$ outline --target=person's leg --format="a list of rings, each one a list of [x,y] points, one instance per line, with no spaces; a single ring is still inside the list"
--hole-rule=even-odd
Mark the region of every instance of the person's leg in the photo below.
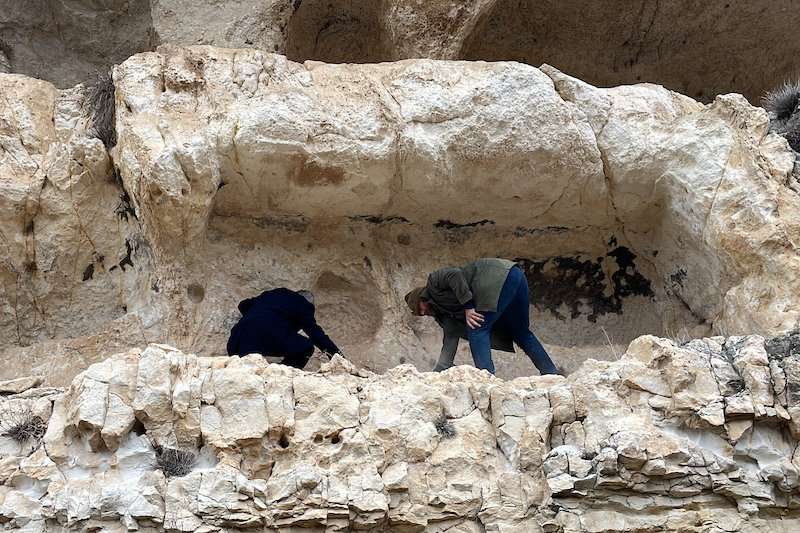
[[[512,298],[515,290],[511,281],[507,278],[501,290],[498,301],[497,312],[478,311],[483,315],[484,320],[479,328],[472,329],[467,326],[468,338],[473,358],[476,367],[489,370],[494,375],[494,367],[491,355],[491,346],[490,331],[492,326],[502,315]]]
[[[468,339],[475,366],[480,369],[485,369],[494,374],[495,370],[491,355],[490,330],[492,324],[497,320],[497,313],[480,311],[484,317],[484,321],[480,327],[474,329],[467,327]]]
[[[503,312],[501,319],[507,327],[514,341],[528,356],[542,375],[549,374],[560,374],[544,348],[535,336],[530,330],[529,307],[529,295],[527,281],[522,271],[515,267],[511,269],[506,284],[513,287],[513,294]]]
[[[282,364],[300,369],[304,368],[312,355],[314,350],[314,346],[313,345],[300,352],[291,354],[287,354],[282,361]]]

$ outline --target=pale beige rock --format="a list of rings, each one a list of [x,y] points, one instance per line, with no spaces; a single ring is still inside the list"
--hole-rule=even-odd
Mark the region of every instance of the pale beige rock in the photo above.
[[[104,443],[101,436],[101,431],[105,423],[108,406],[108,384],[94,380],[89,377],[80,381],[78,386],[69,392],[76,397],[73,404],[76,409],[68,411],[67,415],[84,434],[92,450],[96,452],[100,450]]]
[[[6,491],[4,487],[0,487],[5,496],[0,499],[0,514],[3,518],[3,522],[13,529],[22,529],[28,526],[32,526],[33,531],[40,530],[41,525],[37,523],[41,514],[42,504],[34,498],[29,497],[19,490]]]
[[[787,185],[793,154],[767,130],[766,115],[732,94],[707,106],[653,85],[598,89],[554,70],[521,65],[415,61],[365,66],[292,63],[279,56],[248,50],[166,47],[129,60],[116,71],[119,145],[111,152],[132,203],[110,173],[112,161],[99,141],[84,137],[83,94],[17,76],[0,76],[0,140],[3,146],[0,232],[6,251],[0,266],[4,287],[2,335],[12,377],[30,367],[72,383],[66,392],[33,388],[1,398],[0,524],[28,531],[286,529],[445,531],[542,531],[698,530],[713,525],[727,531],[792,531],[798,528],[798,354],[771,348],[764,338],[797,327],[797,194]],[[567,299],[584,286],[573,280],[562,302],[534,298],[534,329],[566,353],[612,356],[615,348],[643,331],[671,336],[634,338],[625,355],[573,366],[570,377],[528,377],[533,368],[522,354],[496,354],[499,378],[467,366],[431,374],[440,336],[435,325],[408,317],[401,295],[434,268],[473,259],[476,254],[518,257],[532,281],[596,274],[602,288]],[[311,286],[318,294],[320,320],[349,356],[320,364],[313,374],[270,363],[257,355],[238,358],[196,356],[221,354],[238,299],[258,292],[265,285]],[[45,436],[16,443],[4,415],[21,412],[47,421]],[[155,469],[159,453],[171,447],[194,452],[197,459],[182,477]],[[626,288],[643,280],[653,293],[627,297],[611,280],[623,277]],[[619,314],[602,307],[598,293],[620,297]],[[109,348],[140,346],[92,366]],[[683,332],[741,334],[690,340]],[[465,25],[481,23],[470,12],[451,15]],[[186,351],[165,344],[147,346],[147,339],[175,342]],[[470,363],[463,346],[458,361]]]
[[[600,90],[547,67],[540,70],[526,65],[417,61],[372,65],[297,64],[261,51],[168,47],[132,58],[115,71],[119,143],[112,153],[131,203],[109,175],[112,163],[99,141],[85,138],[82,91],[63,92],[21,76],[0,77],[12,98],[6,106],[8,147],[16,156],[2,160],[8,181],[2,230],[11,245],[3,279],[23,296],[2,300],[11,377],[48,369],[48,379],[63,384],[93,361],[155,339],[201,355],[222,355],[237,301],[274,286],[311,287],[317,294],[319,321],[354,364],[381,371],[406,361],[428,371],[438,354],[439,329],[429,321],[409,317],[401,296],[432,270],[487,254],[520,259],[534,289],[533,326],[559,365],[572,372],[585,357],[607,359],[620,355],[616,348],[643,333],[711,332],[772,335],[797,325],[795,222],[782,214],[796,211],[798,197],[785,186],[791,153],[766,132],[766,116],[736,96],[723,96],[709,107],[651,84]],[[201,409],[197,396],[213,393],[200,374],[175,388],[181,413],[173,422],[199,435]],[[506,379],[535,372],[523,354],[497,354],[497,375]],[[731,402],[731,411],[767,410],[769,400],[760,396]],[[651,385],[639,382],[648,402],[662,402]],[[35,271],[23,272],[26,258],[36,251]],[[65,302],[82,313],[53,314]],[[456,362],[470,364],[464,342]],[[590,290],[574,279],[598,279]],[[35,240],[23,230],[32,220]],[[702,415],[718,421],[718,410]]]
[[[127,404],[118,396],[109,392],[107,409],[105,413],[105,417],[104,424],[101,431],[101,436],[105,445],[109,450],[114,451],[118,449],[122,439],[131,429],[136,419],[135,418],[133,408]]]
[[[354,385],[351,391],[346,380],[343,384],[337,380],[323,380],[312,377],[298,376],[292,382],[292,392],[295,398],[294,408],[295,433],[292,437],[300,442],[311,441],[318,438],[327,439],[335,438],[340,430],[353,428],[357,426],[359,421],[359,403]],[[326,409],[319,409],[326,404],[330,406]]]
[[[258,440],[268,432],[270,423],[264,400],[264,384],[262,379],[244,368],[234,366],[214,373],[210,381],[214,389],[215,401],[213,405],[201,406],[201,430],[215,446],[223,447],[232,445],[238,441]]]
[[[763,111],[750,108],[743,99],[734,95],[722,96],[702,111],[693,102],[656,89],[640,91],[635,98],[627,87],[609,90],[615,102],[597,142],[606,159],[616,211],[636,249],[643,254],[658,253],[652,260],[661,277],[695,310],[713,324],[717,331],[728,333],[772,332],[793,327],[798,318],[781,303],[791,297],[779,287],[795,284],[797,277],[783,246],[764,248],[752,242],[780,242],[791,246],[786,238],[797,230],[796,223],[777,214],[785,201],[796,202],[796,197],[774,182],[769,170],[756,158],[745,154],[760,152],[760,143],[767,133],[768,121]],[[625,107],[640,98],[637,110],[645,100],[650,111],[642,120],[617,122],[622,117],[640,113]],[[758,285],[752,277],[766,260],[776,266],[769,274],[777,280]],[[716,250],[702,264],[691,260],[689,250]],[[745,325],[738,311],[744,305],[752,310],[747,318],[758,324]],[[698,155],[710,147],[709,142],[715,145],[712,159]],[[681,159],[689,164],[678,169],[665,161]],[[714,128],[717,133],[713,140],[700,133],[706,128]],[[753,182],[748,187],[741,187],[743,175]],[[654,215],[663,209],[666,216]]]
[[[405,491],[409,488],[407,479],[408,475],[408,465],[404,462],[389,465],[382,474],[382,481],[387,490],[392,491]]]
[[[20,393],[32,388],[40,386],[44,381],[44,376],[30,376],[28,377],[24,377],[12,380],[8,380],[0,382],[0,393],[6,394],[11,393]]]
[[[766,408],[774,406],[774,396],[769,383],[772,378],[769,368],[768,356],[764,348],[764,340],[756,336],[748,336],[743,339],[745,345],[736,351],[741,356],[734,361],[733,366],[741,375],[745,385],[753,400],[755,412],[759,414],[766,413]]]
[[[142,281],[125,260],[138,257],[134,219],[125,211],[122,190],[114,181],[112,165],[102,142],[85,136],[87,125],[81,110],[84,103],[83,91],[75,90],[59,92],[50,84],[17,75],[0,75],[3,97],[0,101],[0,137],[5,155],[0,160],[2,190],[0,236],[5,244],[0,273],[6,295],[0,302],[0,344],[11,349],[5,356],[11,364],[4,368],[4,377],[19,377],[32,374],[63,377],[53,383],[63,385],[87,366],[87,356],[93,362],[111,355],[107,345],[120,344],[128,350],[134,337],[144,340],[133,319],[121,322],[127,342],[121,344],[113,320],[122,316],[129,297],[136,293]],[[63,339],[26,351],[22,347],[51,339]],[[57,362],[52,354],[64,357]]]
[[[782,429],[778,411],[739,413],[717,426],[703,420],[704,406],[684,398],[708,395],[706,379],[716,382],[718,398],[707,398],[711,404],[729,399],[727,387],[734,368],[764,367],[764,352],[784,366],[792,356],[777,358],[760,336],[696,340],[682,346],[654,337],[639,339],[626,357],[616,362],[588,361],[569,378],[526,378],[507,383],[471,368],[455,368],[441,374],[419,373],[408,365],[364,377],[339,357],[314,374],[266,363],[259,357],[203,359],[161,344],[120,354],[83,372],[56,400],[43,445],[3,467],[11,473],[0,491],[0,518],[17,527],[32,522],[43,530],[57,523],[66,531],[81,530],[102,519],[107,529],[146,524],[182,531],[216,528],[356,528],[377,532],[388,522],[400,530],[475,531],[474,526],[493,531],[538,531],[557,523],[572,531],[608,531],[610,526],[680,530],[695,527],[699,518],[693,504],[714,509],[714,520],[734,532],[780,531],[798,522],[790,503],[800,490],[796,439]],[[192,443],[194,428],[174,423],[194,400],[195,380],[214,390],[196,395],[226,414],[226,423],[203,433],[193,446],[197,459],[185,475],[167,476],[155,467],[156,444],[168,434],[174,443]],[[103,426],[99,432],[120,438],[117,450],[90,450],[96,407],[113,390],[138,392],[116,396],[130,409],[146,395],[151,412],[174,414],[149,418],[145,434]],[[672,403],[654,408],[640,399],[649,393],[632,385],[636,376],[661,371]],[[572,397],[576,419],[552,426],[551,398],[561,407]],[[681,374],[705,366],[711,377],[681,381]],[[242,434],[244,415],[257,425],[252,434]],[[265,402],[263,390],[275,381],[274,400]],[[280,427],[272,427],[271,406],[278,406]],[[151,372],[155,390],[138,390]],[[442,412],[453,430],[440,432]],[[743,379],[744,395],[760,396]],[[783,523],[773,521],[770,513],[781,514]],[[655,351],[652,357],[643,356],[647,345]],[[718,361],[725,352],[727,368]],[[170,385],[156,393],[162,381]]]
[[[50,386],[67,386],[74,377],[92,364],[112,355],[127,350],[132,346],[146,346],[147,339],[143,332],[141,322],[131,314],[127,314],[120,318],[98,326],[97,330],[91,335],[43,341],[27,346],[14,346],[6,349],[3,353],[9,362],[5,370],[8,376],[24,376],[30,374],[41,373]]]
[[[170,405],[171,395],[171,362],[168,354],[173,350],[159,346],[150,345],[139,357],[138,362],[136,384],[136,394],[131,405],[138,419],[144,423],[146,429],[161,427],[172,423],[172,410]]]

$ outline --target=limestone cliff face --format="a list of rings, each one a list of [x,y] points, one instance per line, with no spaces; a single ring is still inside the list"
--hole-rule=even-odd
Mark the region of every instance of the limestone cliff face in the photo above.
[[[800,21],[800,14],[793,0],[732,0],[717,2],[643,0],[634,6],[625,0],[541,2],[520,2],[516,0],[387,0],[363,2],[348,0],[239,0],[230,3],[213,0],[97,0],[32,0],[0,4],[0,72],[20,73],[50,81],[63,88],[94,78],[135,53],[151,51],[161,44],[206,45],[229,48],[253,48],[282,54],[296,61],[315,60],[333,63],[370,63],[415,58],[456,60],[517,61],[536,66],[547,63],[595,85],[606,86],[652,81],[707,103],[718,94],[741,92],[753,103],[795,73],[795,62],[800,46],[793,36]]]
[[[798,336],[800,325],[800,202],[796,154],[771,128],[767,114],[738,94],[710,95],[707,104],[652,83],[600,89],[548,65],[457,60],[524,48],[537,57],[527,35],[504,51],[499,36],[538,15],[500,1],[452,2],[195,2],[196,20],[179,0],[84,2],[62,0],[33,11],[0,5],[0,70],[41,72],[55,49],[76,61],[51,68],[56,84],[83,70],[115,63],[106,109],[94,97],[99,86],[63,88],[18,73],[0,75],[0,352],[0,527],[28,531],[269,531],[612,532],[629,531],[796,531],[798,526]],[[486,255],[516,260],[530,281],[532,327],[567,377],[540,377],[523,354],[496,354],[497,377],[475,370],[463,345],[452,370],[432,375],[442,336],[433,321],[410,316],[401,297],[431,271]],[[315,359],[303,373],[254,355],[228,359],[224,347],[241,299],[278,286],[314,291],[319,322],[348,358]],[[675,35],[659,30],[661,8],[644,3],[637,22],[650,21],[631,66],[653,60],[647,34],[667,44]],[[342,61],[355,57],[370,64],[298,63],[290,58]],[[63,26],[61,13],[88,13],[77,25]],[[101,27],[133,29],[114,38]],[[230,13],[253,8],[258,17]],[[114,135],[95,138],[106,125]]]
[[[420,373],[406,364],[378,376],[337,357],[313,374],[266,362],[260,356],[204,358],[159,344],[119,354],[82,372],[65,391],[29,387],[36,383],[0,383],[0,389],[15,392],[0,398],[2,433],[0,437],[0,521],[5,529],[32,531],[275,531],[468,532],[501,531],[528,532],[709,531],[789,533],[800,526],[796,505],[800,496],[798,404],[800,341],[795,334],[766,342],[760,336],[706,338],[681,345],[648,335],[637,340],[618,362],[590,361],[566,379],[557,375],[504,381],[467,366],[440,373]],[[33,429],[23,434],[17,427],[28,423]]]
[[[586,357],[611,358],[642,333],[689,337],[757,333],[768,337],[798,327],[798,203],[791,151],[783,138],[770,133],[766,114],[737,95],[725,95],[706,105],[651,84],[600,90],[547,66],[417,60],[375,65],[297,64],[281,56],[252,50],[164,47],[159,52],[136,55],[114,70],[117,145],[109,151],[87,132],[87,104],[81,88],[60,92],[47,83],[16,75],[1,75],[4,156],[1,231],[6,252],[0,270],[4,286],[1,336],[8,378],[41,373],[62,386],[89,364],[116,352],[152,342],[166,342],[198,355],[221,355],[239,300],[280,285],[315,290],[320,323],[355,363],[380,371],[407,362],[428,371],[438,353],[439,332],[431,322],[409,316],[401,296],[435,269],[489,255],[518,260],[532,287],[533,328],[562,366],[573,370]],[[522,354],[497,357],[500,377],[528,375],[535,370]]]

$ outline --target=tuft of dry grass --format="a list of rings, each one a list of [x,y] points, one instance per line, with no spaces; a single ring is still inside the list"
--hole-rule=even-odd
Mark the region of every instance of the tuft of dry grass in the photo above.
[[[162,471],[166,477],[183,477],[192,471],[197,462],[197,456],[191,451],[169,448],[164,448],[156,453],[156,468]]]
[[[454,437],[456,433],[455,427],[451,421],[442,413],[434,422],[435,427],[440,436],[444,439],[448,439]]]
[[[47,426],[47,422],[43,420],[40,416],[33,414],[29,408],[17,410],[9,408],[4,408],[0,410],[0,436],[11,438],[21,445],[28,442],[32,439],[37,447],[46,432]]]
[[[610,336],[606,330],[602,325],[601,329],[605,337],[605,345],[611,352],[615,360],[620,360],[621,355],[612,340]]]
[[[112,148],[116,143],[115,118],[115,89],[111,72],[109,72],[87,88],[87,98],[86,102],[89,107],[89,117],[91,124],[90,134],[100,139],[108,149]]]
[[[800,79],[794,82],[784,82],[782,86],[772,91],[768,91],[762,98],[762,106],[778,120],[785,120],[791,117],[798,108],[798,104],[800,104]]]

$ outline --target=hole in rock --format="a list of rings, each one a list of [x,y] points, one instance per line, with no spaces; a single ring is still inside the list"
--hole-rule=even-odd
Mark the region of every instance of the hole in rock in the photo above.
[[[289,59],[301,62],[310,59],[332,63],[365,62],[377,62],[390,58],[391,50],[382,25],[383,11],[380,2],[354,2],[350,0],[304,0],[298,7],[286,27],[286,54]]]
[[[682,342],[711,334],[711,327],[686,304],[670,286],[661,281],[653,263],[648,259],[652,254],[637,254],[630,246],[612,244],[609,248],[595,254],[564,254],[543,259],[514,257],[528,280],[531,308],[531,330],[547,347],[556,365],[570,373],[586,358],[605,359],[618,359],[625,352],[630,341],[642,335],[653,334]]]
[[[383,314],[376,296],[380,293],[372,277],[360,271],[351,278],[346,278],[329,271],[323,271],[311,289],[315,296],[316,315],[319,323],[332,339],[345,339],[349,342],[358,342],[372,338],[382,324]]]
[[[131,429],[131,432],[135,433],[135,434],[140,436],[146,433],[146,429],[142,421],[137,418],[136,418],[133,425]]]
[[[531,229],[517,228],[508,236],[509,229],[487,227],[461,228],[462,234],[457,243],[449,240],[449,229],[439,227],[431,237],[415,233],[414,240],[420,242],[420,253],[443,249],[440,242],[445,242],[456,261],[421,259],[440,268],[454,264],[464,264],[478,257],[502,257],[516,261],[528,280],[530,303],[530,329],[544,345],[557,367],[567,373],[573,372],[588,358],[603,360],[619,359],[626,351],[631,340],[643,335],[652,334],[682,342],[714,334],[711,323],[721,305],[721,301],[693,299],[695,291],[702,290],[712,258],[703,258],[701,265],[694,264],[699,256],[679,252],[674,244],[659,240],[674,233],[674,227],[655,238],[639,239],[634,243],[628,241],[621,230],[554,228]],[[414,319],[408,322],[428,354],[423,358],[410,353],[405,357],[421,370],[431,370],[430,355],[437,356],[442,342],[441,330],[428,319]],[[513,354],[495,351],[493,357],[497,375],[505,379],[536,373],[534,367],[518,346]],[[455,358],[456,365],[473,365],[468,343],[462,340]],[[421,284],[425,281],[424,274],[415,276]],[[400,364],[400,354],[391,363]],[[662,220],[656,213],[653,220]]]
[[[205,296],[205,292],[203,287],[198,284],[194,283],[187,286],[187,294],[190,300],[195,303],[199,303],[203,301]]]

